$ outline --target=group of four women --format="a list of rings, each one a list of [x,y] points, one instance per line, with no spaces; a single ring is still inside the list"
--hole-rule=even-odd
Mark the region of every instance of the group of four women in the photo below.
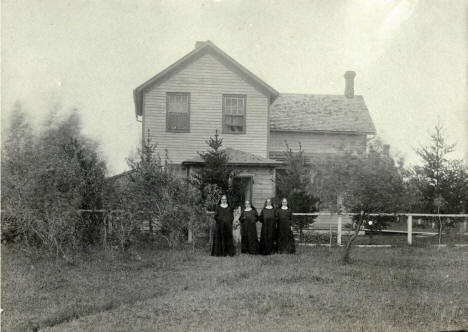
[[[292,232],[292,213],[288,205],[287,199],[283,198],[280,208],[274,208],[270,199],[266,200],[265,205],[259,215],[255,209],[248,200],[245,203],[239,219],[241,226],[241,247],[243,253],[268,255],[276,252],[281,253],[295,253],[295,249],[294,238]],[[214,256],[233,256],[235,252],[233,236],[233,227],[234,213],[232,208],[228,203],[226,195],[222,195],[220,202],[216,207],[215,216],[215,227],[211,255]],[[257,222],[261,223],[260,241],[258,240],[257,227]]]

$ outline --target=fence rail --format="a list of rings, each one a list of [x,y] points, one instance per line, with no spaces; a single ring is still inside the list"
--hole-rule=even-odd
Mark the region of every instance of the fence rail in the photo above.
[[[415,213],[376,213],[366,214],[369,216],[385,216],[406,217],[407,226],[407,230],[405,231],[400,230],[399,233],[407,233],[407,241],[408,245],[412,245],[413,241],[413,235],[419,232],[413,232],[413,217],[443,218],[464,218],[465,220],[461,225],[462,233],[467,233],[467,226],[468,214],[437,214]],[[342,245],[343,225],[343,217],[353,217],[360,214],[354,213],[343,213],[317,212],[312,213],[293,213],[292,216],[331,216],[337,218],[336,228],[337,236],[337,244]],[[100,213],[104,214],[105,223],[107,226],[107,217],[113,213],[118,212],[124,212],[124,210],[117,209],[113,210],[100,209],[94,210],[81,209],[76,211],[80,213]],[[329,228],[322,228],[325,229],[329,229],[332,233],[332,228],[330,223],[328,223]],[[4,210],[0,210],[0,213],[3,214],[8,211]],[[208,215],[214,215],[214,212],[207,212]]]
[[[435,214],[413,213],[372,213],[366,215],[373,216],[402,216],[407,218],[407,231],[400,231],[403,233],[407,233],[407,241],[408,245],[412,245],[413,239],[413,217],[419,217],[442,218],[468,218],[468,214]],[[326,213],[293,213],[293,216],[337,216],[338,219],[337,224],[337,244],[341,246],[342,240],[343,216],[355,216],[360,214],[354,213],[346,213],[340,214]],[[467,230],[467,221],[465,220],[462,229],[465,234]]]
[[[407,241],[408,245],[412,245],[413,241],[413,235],[417,234],[422,232],[413,232],[413,217],[447,218],[463,218],[468,219],[468,214],[436,214],[414,213],[410,213],[403,212],[399,213],[371,213],[366,215],[376,217],[381,216],[385,216],[406,217],[407,223],[407,231],[399,231],[399,233],[407,233]],[[342,245],[343,225],[343,217],[353,217],[360,214],[356,213],[345,213],[317,212],[312,213],[292,213],[293,216],[330,216],[337,217],[337,224],[336,228],[337,236],[337,245]],[[467,221],[465,220],[462,229],[465,234],[467,230]],[[327,228],[322,228],[325,230],[333,231],[330,225],[329,224]],[[212,212],[207,212],[210,214],[215,214]],[[315,230],[312,227],[311,230]],[[333,230],[335,229],[333,226]]]

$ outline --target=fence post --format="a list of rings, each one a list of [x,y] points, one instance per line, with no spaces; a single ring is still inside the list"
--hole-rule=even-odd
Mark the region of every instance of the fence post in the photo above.
[[[467,232],[467,223],[466,218],[464,222],[463,220],[460,224],[460,233],[463,234]]]
[[[191,243],[192,243],[193,239],[193,234],[191,226],[188,230],[188,241],[186,242]]]
[[[412,245],[412,215],[408,215],[407,218],[407,237],[408,245]]]
[[[337,245],[340,246],[341,246],[342,229],[342,214],[338,215],[338,220],[337,237]]]
[[[103,237],[103,245],[105,250],[107,250],[107,215],[105,215],[103,219],[104,232]]]

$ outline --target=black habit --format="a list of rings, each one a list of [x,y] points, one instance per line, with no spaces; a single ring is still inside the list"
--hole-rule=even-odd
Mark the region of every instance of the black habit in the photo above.
[[[244,215],[243,211],[239,219],[241,230],[241,252],[243,253],[247,253],[248,251],[248,242],[247,237],[248,237],[247,233],[246,224],[244,220],[243,219]]]
[[[290,209],[284,209],[280,208],[277,210],[278,222],[278,253],[295,253],[295,247],[294,238],[292,232],[292,213]]]
[[[253,209],[249,211],[243,211],[240,218],[241,226],[244,230],[241,240],[242,240],[242,246],[243,252],[246,252],[250,254],[258,254],[259,250],[259,245],[258,241],[256,224],[258,217],[257,211]]]
[[[213,256],[226,256],[228,255],[233,256],[235,251],[233,241],[233,211],[230,206],[224,208],[219,205],[217,205],[215,213],[215,229],[213,239],[212,249],[211,254]]]
[[[261,254],[266,255],[272,254],[274,252],[276,239],[277,229],[277,216],[274,208],[270,209],[264,208],[261,212],[260,217],[259,215],[259,220],[262,224],[261,232],[260,245],[260,250]]]

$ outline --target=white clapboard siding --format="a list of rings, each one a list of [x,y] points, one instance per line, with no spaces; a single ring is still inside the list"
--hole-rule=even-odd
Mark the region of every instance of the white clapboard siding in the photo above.
[[[147,135],[149,129],[153,143],[157,143],[160,151],[168,149],[171,162],[177,163],[194,158],[198,151],[203,151],[207,149],[206,140],[218,130],[223,139],[223,145],[258,155],[267,158],[268,112],[269,103],[267,97],[246,81],[210,54],[206,54],[164,81],[150,88],[143,96],[143,134]],[[186,133],[166,132],[166,92],[190,92],[190,132]],[[246,134],[222,134],[222,94],[241,94],[246,95]]]
[[[286,141],[291,149],[297,150],[300,144],[305,153],[320,153],[333,154],[343,150],[348,151],[356,151],[361,152],[365,151],[366,143],[366,135],[364,134],[359,135],[355,134],[327,133],[311,133],[289,132],[284,132],[270,131],[270,145],[269,150],[278,152],[282,151],[286,151],[286,147],[285,143]]]
[[[252,203],[258,209],[259,213],[262,207],[263,208],[264,203],[267,198],[273,198],[275,194],[275,174],[272,168],[262,167],[242,167],[237,170],[238,175],[252,175],[254,182],[252,186]]]

